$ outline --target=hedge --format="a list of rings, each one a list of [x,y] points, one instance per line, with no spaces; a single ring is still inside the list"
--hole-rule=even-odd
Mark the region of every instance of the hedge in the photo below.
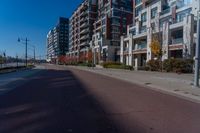
[[[106,62],[101,65],[105,68],[121,69],[133,70],[133,66],[130,66],[122,64],[118,62]]]
[[[194,61],[191,59],[168,59],[164,61],[163,64],[163,68],[166,72],[170,72],[185,73],[192,73],[193,71],[193,67]]]
[[[147,67],[149,67],[149,70],[154,71],[161,71],[163,70],[167,72],[185,73],[192,73],[193,71],[193,67],[194,61],[191,59],[167,59],[162,62],[158,60],[151,60],[147,63]]]
[[[148,67],[150,71],[161,71],[162,69],[162,65],[161,61],[157,60],[149,60],[151,61],[147,62],[147,67]]]

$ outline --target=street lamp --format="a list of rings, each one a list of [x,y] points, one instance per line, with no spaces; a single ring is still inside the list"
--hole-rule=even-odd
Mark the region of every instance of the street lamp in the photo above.
[[[21,43],[25,44],[26,48],[25,46],[25,52],[26,64],[26,68],[28,66],[27,53],[27,49],[28,41],[31,41],[29,40],[26,38],[27,39],[19,38],[18,37],[18,42],[23,42]]]
[[[35,45],[32,45],[28,44],[33,48],[34,56],[34,64],[36,60],[35,49],[36,49]]]
[[[199,2],[199,10],[197,14],[197,20],[198,18],[197,23],[197,40],[196,47],[196,51],[195,55],[196,53],[195,58],[195,68],[194,81],[194,85],[195,87],[199,87],[199,71],[200,65],[199,67],[200,63],[199,65],[200,61],[200,0]]]
[[[18,69],[18,55],[16,55],[17,67]]]

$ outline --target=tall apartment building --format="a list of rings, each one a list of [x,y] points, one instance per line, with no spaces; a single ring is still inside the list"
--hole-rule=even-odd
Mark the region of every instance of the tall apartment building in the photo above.
[[[92,38],[93,32],[93,24],[96,18],[97,14],[97,0],[84,0],[74,12],[70,19],[70,48],[68,53],[67,54],[74,57],[78,60],[83,56],[87,56],[87,51],[88,51],[90,46],[89,43]]]
[[[199,9],[197,2],[197,0],[135,0],[133,8],[133,25],[128,26],[128,30],[126,35],[121,37],[121,45],[120,52],[116,53],[120,56],[120,62],[129,65],[135,66],[136,70],[139,67],[145,66],[148,61],[155,58],[150,47],[152,40],[153,36],[156,35],[160,37],[161,48],[163,53],[162,60],[170,58],[194,58],[194,50],[196,39],[196,20],[197,12]]]
[[[98,11],[97,18],[94,24],[93,38],[92,39],[91,43],[91,47],[93,47],[93,51],[96,53],[97,63],[101,61],[119,61],[119,55],[118,57],[116,53],[120,48],[120,36],[126,33],[127,31],[127,25],[128,25],[132,23],[132,19],[133,13],[132,14],[133,6],[133,0],[98,0]]]
[[[47,36],[47,61],[51,61],[55,62],[58,58],[59,56],[66,55],[66,51],[67,53],[69,49],[69,19],[67,18],[60,17],[58,22],[56,26],[51,30],[49,32]]]

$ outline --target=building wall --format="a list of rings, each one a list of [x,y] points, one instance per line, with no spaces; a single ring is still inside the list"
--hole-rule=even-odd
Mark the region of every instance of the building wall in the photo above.
[[[152,59],[155,59],[150,46],[152,41],[152,37],[156,35],[160,38],[159,39],[163,53],[162,60],[167,59],[172,57],[185,58],[193,58],[194,54],[194,48],[195,40],[194,42],[195,30],[194,32],[195,26],[195,21],[193,13],[197,10],[195,6],[196,0],[186,1],[170,1],[166,0],[148,1],[137,0],[134,5],[133,12],[133,21],[134,21],[132,25],[128,27],[128,31],[126,36],[121,37],[120,61],[125,64],[132,64],[136,67],[142,64],[146,64],[143,61],[147,62]],[[176,50],[180,55],[180,53],[183,55],[175,56],[174,54]],[[127,56],[127,51],[125,46],[128,46],[129,52]],[[130,44],[131,40],[133,40],[131,46]],[[133,35],[132,37],[129,35]]]
[[[72,56],[77,56],[75,57],[79,58],[79,55],[87,51],[90,45],[89,44],[90,40],[92,40],[93,30],[94,29],[93,24],[95,20],[97,13],[96,15],[97,7],[97,1],[95,0],[84,0],[80,5],[74,12],[70,19],[70,49],[68,54]]]
[[[104,59],[101,61],[119,61],[120,59],[116,57],[116,50],[117,52],[120,48],[120,36],[127,33],[127,25],[131,24],[132,22],[132,16],[133,0],[123,0],[125,1],[117,0],[106,0],[108,1],[102,0],[98,0],[98,16],[94,24],[94,34],[100,33],[98,34],[102,35],[98,39],[103,41],[98,45],[101,45],[101,49],[100,50],[103,55],[100,56],[104,56],[104,51],[106,51],[106,59]],[[93,42],[99,42],[94,40]],[[99,44],[95,44],[93,45],[97,45]]]

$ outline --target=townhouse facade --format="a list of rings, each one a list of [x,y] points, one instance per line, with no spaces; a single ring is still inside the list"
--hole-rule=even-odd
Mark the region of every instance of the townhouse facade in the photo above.
[[[51,30],[49,32],[47,35],[47,60],[48,62],[52,62],[56,63],[56,59],[57,60],[59,56],[66,55],[69,49],[69,19],[67,18],[60,17],[56,26]]]
[[[132,20],[133,12],[132,14],[133,6],[133,0],[98,0],[98,12],[96,20],[94,24],[94,28],[92,40],[91,40],[90,44],[93,50],[93,53],[96,53],[96,63],[108,61],[119,61],[120,57],[116,53],[120,48],[120,36],[126,33],[127,31],[127,25],[131,24],[133,19]]]
[[[116,54],[120,55],[120,62],[129,65],[134,66],[136,70],[137,68],[145,66],[148,61],[154,59],[155,56],[153,55],[151,47],[151,43],[154,35],[160,36],[159,42],[160,41],[162,53],[162,60],[173,58],[189,58],[193,59],[195,52],[196,35],[197,17],[197,13],[199,9],[198,5],[197,0],[135,0],[133,6],[133,24],[128,26],[127,34],[121,37],[120,51]]]
[[[67,54],[67,56],[76,58],[77,61],[81,60],[82,57],[87,56],[88,51],[90,46],[89,43],[92,38],[93,32],[93,28],[94,30],[93,24],[96,19],[97,13],[97,0],[84,0],[74,12],[70,18],[70,34],[69,32],[70,40],[70,44],[69,51]]]

